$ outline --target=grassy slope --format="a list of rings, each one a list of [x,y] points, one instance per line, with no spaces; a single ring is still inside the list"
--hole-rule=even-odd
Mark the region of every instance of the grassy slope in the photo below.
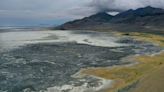
[[[139,82],[135,88],[130,90],[129,92],[164,92],[164,85],[163,87],[164,83],[164,53],[162,53],[159,55],[151,57],[149,56],[144,56],[138,57],[138,60],[142,62],[147,62],[151,64],[153,65],[151,66],[158,65],[160,66],[156,67],[157,68],[152,70],[154,71],[152,71],[146,75],[141,78]],[[151,42],[154,42],[158,44],[162,47],[164,47],[164,37],[160,36],[152,35],[150,34],[145,37],[143,33],[141,36],[143,36],[139,39],[144,40]],[[138,33],[137,35],[139,35]],[[136,36],[136,33],[135,34]]]
[[[158,85],[164,85],[163,84],[164,82],[161,80],[163,77],[160,72],[161,71],[164,69],[160,67],[164,67],[164,53],[159,54],[161,55],[151,56],[143,56],[135,57],[134,59],[140,62],[138,63],[141,63],[134,66],[130,66],[128,67],[126,66],[109,68],[95,68],[97,69],[91,68],[92,69],[83,70],[82,73],[89,74],[97,76],[108,79],[112,79],[116,81],[112,88],[112,89],[107,90],[107,92],[117,92],[119,88],[120,89],[121,89],[141,79],[137,85],[137,87],[131,92],[161,92],[159,91],[145,91],[147,88],[143,86],[142,87],[139,85],[150,85],[151,82],[152,88],[153,89],[154,89],[161,86]],[[153,42],[160,45],[162,48],[164,45],[164,37],[162,36],[153,35],[149,34],[141,33],[128,33],[128,36],[131,36],[139,40],[143,40],[151,42]],[[158,82],[155,80],[151,80],[154,78],[160,79],[159,80],[160,81],[161,81],[161,84],[160,83],[157,85]],[[150,77],[148,81],[146,76]],[[159,90],[164,90],[164,89],[161,89],[159,88]],[[162,87],[160,88],[164,88],[164,87]],[[121,35],[123,35],[122,33]],[[152,72],[153,70],[153,74]],[[145,83],[142,83],[143,82]],[[141,91],[142,90],[144,91]]]
[[[155,70],[150,73],[142,78],[141,79],[135,88],[130,90],[129,92],[164,92],[164,65],[159,66],[156,70]],[[163,64],[164,62],[164,54],[160,55],[162,56],[158,56],[153,58],[150,58],[146,61],[157,61],[157,60],[162,62]],[[147,56],[146,58],[148,58]]]

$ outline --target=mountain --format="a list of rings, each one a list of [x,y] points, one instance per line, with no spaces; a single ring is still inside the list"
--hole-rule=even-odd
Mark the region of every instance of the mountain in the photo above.
[[[133,23],[131,24],[144,25],[159,25],[164,24],[163,20],[164,18],[164,10],[159,8],[155,8],[148,6],[148,7],[136,9],[137,10],[132,10],[132,9],[121,13],[115,16],[110,22],[115,23],[125,23],[123,24],[127,23],[129,24]]]
[[[147,7],[141,8],[134,10],[131,9],[127,11],[123,12],[120,13],[114,16],[108,14],[103,12],[102,13],[98,13],[89,17],[86,17],[82,19],[76,20],[69,22],[66,23],[60,26],[56,27],[56,29],[79,29],[84,30],[82,29],[97,30],[108,30],[110,29],[119,30],[117,29],[121,30],[125,29],[124,31],[128,29],[130,28],[128,27],[132,27],[132,28],[130,29],[134,29],[133,26],[134,27],[138,29],[137,30],[141,28],[141,27],[145,28],[146,27],[153,27],[155,29],[154,27],[164,27],[164,10],[159,8],[154,8],[149,6]]]
[[[100,12],[102,13],[98,13],[88,17],[86,17],[82,19],[76,20],[69,22],[66,23],[62,25],[57,27],[57,29],[81,29],[86,28],[84,29],[89,28],[95,27],[104,23],[108,23],[113,17],[113,16],[108,14],[104,12]]]

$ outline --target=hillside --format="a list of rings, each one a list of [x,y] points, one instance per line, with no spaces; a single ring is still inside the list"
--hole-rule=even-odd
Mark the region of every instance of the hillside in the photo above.
[[[69,22],[66,23],[57,27],[55,27],[55,29],[66,30],[78,30],[76,29],[83,30],[111,30],[122,31],[143,32],[153,32],[160,34],[164,32],[160,29],[163,29],[164,23],[164,10],[159,8],[155,8],[148,6],[148,7],[136,9],[137,10],[131,10],[133,9],[123,12],[122,12],[114,16],[108,14],[104,12],[102,13],[98,13],[82,19],[76,20]]]
[[[137,10],[129,10],[121,13],[115,16],[110,22],[118,24],[117,23],[131,24],[131,23],[142,26],[148,25],[151,26],[163,26],[164,24],[163,19],[164,21],[164,10],[159,8],[155,8],[148,6],[148,7],[136,9]]]
[[[104,12],[100,12],[102,13],[98,13],[88,17],[86,17],[82,19],[71,21],[64,24],[55,28],[60,29],[84,29],[82,28],[86,29],[89,29],[93,27],[95,27],[99,25],[102,25],[104,23],[108,23],[113,17],[113,16],[108,14]]]

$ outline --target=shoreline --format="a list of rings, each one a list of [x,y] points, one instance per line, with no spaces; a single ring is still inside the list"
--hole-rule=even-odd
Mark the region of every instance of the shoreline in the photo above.
[[[152,67],[152,65],[155,65],[155,67],[159,64],[161,64],[161,62],[156,63],[152,62],[152,63],[145,62],[144,58],[150,58],[150,57],[145,55],[142,59],[141,59],[140,52],[143,56],[145,52],[149,54],[157,52],[161,49],[156,48],[156,45],[153,45],[145,43],[131,39],[131,36],[118,42],[127,44],[129,44],[128,47],[100,47],[95,44],[94,45],[96,46],[92,46],[90,42],[94,43],[95,41],[97,43],[97,40],[101,42],[97,44],[104,45],[102,43],[101,41],[106,44],[108,44],[112,42],[110,40],[109,43],[103,41],[105,40],[109,39],[109,37],[114,35],[120,39],[123,35],[122,36],[118,36],[114,34],[110,35],[110,33],[105,34],[106,39],[104,35],[100,35],[104,37],[100,39],[93,40],[93,37],[99,37],[100,34],[95,36],[91,35],[92,39],[88,41],[86,38],[89,39],[90,37],[83,38],[83,36],[79,36],[78,33],[79,32],[73,32],[74,34],[78,35],[78,36],[68,41],[68,43],[57,44],[45,43],[33,44],[25,46],[20,47],[22,48],[16,49],[10,52],[17,56],[14,56],[14,60],[18,60],[17,64],[15,65],[21,66],[19,67],[24,66],[23,68],[33,65],[39,65],[38,68],[40,68],[44,67],[47,69],[49,69],[49,73],[54,75],[52,77],[56,82],[52,82],[52,84],[57,86],[54,87],[60,92],[60,88],[64,90],[71,89],[76,90],[75,92],[77,92],[77,89],[83,89],[92,90],[87,92],[98,92],[94,90],[94,89],[105,86],[105,88],[101,90],[98,91],[103,92],[112,92],[118,89],[121,89],[129,85],[134,82],[138,79],[140,79],[140,76],[146,73],[147,74]],[[59,81],[54,79],[58,78],[59,77],[55,75],[54,71],[55,71],[54,67],[57,67],[61,65],[60,64],[71,69],[66,73],[67,74],[63,76],[63,74],[65,74],[65,69],[60,73],[62,78],[67,78],[73,81],[75,79],[75,85],[71,84],[72,82],[69,83],[72,85],[63,84],[61,86],[57,84],[54,83],[58,82],[59,84],[63,79]],[[88,89],[88,86],[84,85],[79,86],[78,84],[76,87],[76,79],[72,77],[77,77],[76,73],[75,76],[70,76],[72,75],[81,70],[86,71],[83,73],[82,71],[81,74],[82,74],[86,73],[86,77],[88,74],[88,77],[82,78],[76,78],[79,79],[79,80],[87,78],[85,79],[87,80],[82,82],[82,83],[86,84],[90,86],[90,88]],[[113,81],[112,85],[108,85],[104,84],[103,80],[107,81],[109,80]],[[67,60],[66,56],[72,57],[72,58],[68,65],[63,65],[68,61]],[[80,43],[74,43],[70,42],[75,40],[79,41],[77,37],[80,37],[84,39],[80,39]],[[50,38],[55,39],[57,39],[50,35],[51,36],[49,36],[43,39],[39,39],[39,41],[44,39],[49,40]],[[54,58],[50,58],[48,62],[46,61],[41,61],[44,59],[47,60],[47,58],[43,58],[47,57],[50,56]],[[99,81],[101,85],[97,86],[93,86],[92,83],[94,84],[98,83],[99,85]],[[75,66],[77,65],[72,65],[76,63],[71,61],[79,61],[77,62],[78,67]],[[61,58],[62,58],[67,61],[66,62],[61,62]],[[136,62],[138,61],[137,57],[140,57],[141,62]],[[35,57],[31,56],[31,54],[29,54],[34,52]],[[151,55],[152,59],[158,55]],[[81,34],[85,34],[84,33],[88,35],[88,33],[84,32],[80,32]],[[34,75],[34,77],[38,78],[41,76]],[[39,70],[41,74],[43,72],[42,68],[41,71]],[[74,73],[72,73],[68,72],[70,71],[74,71]],[[50,83],[44,85],[48,86],[51,82],[48,82]],[[145,47],[149,49],[141,48],[145,46]],[[45,57],[40,57],[40,55],[45,55],[43,56]],[[21,61],[25,61],[22,65]],[[60,70],[60,68],[58,68],[56,72]],[[56,55],[59,57],[54,57],[54,55]],[[26,60],[25,57],[29,59],[30,60]],[[81,83],[81,81],[77,81],[77,82]],[[24,53],[23,56],[22,58],[22,53]],[[45,53],[43,54],[38,54],[40,53]],[[80,65],[84,65],[82,66],[80,68]],[[140,68],[141,68],[141,70],[137,70]],[[51,77],[48,78],[51,80]],[[39,53],[35,53],[36,51]],[[81,61],[77,60],[81,59]],[[55,65],[55,64],[59,64],[59,65]],[[146,65],[148,64],[148,68]],[[90,76],[92,77],[94,78],[90,78]],[[65,82],[67,81],[63,81],[63,83]],[[107,67],[110,66],[111,64],[111,67]],[[51,51],[51,53],[48,52]],[[51,67],[51,69],[48,68]],[[142,71],[143,68],[144,71]],[[86,50],[88,51],[83,51]]]
[[[146,60],[142,60],[142,59],[146,59],[152,57],[150,58],[158,57],[162,59],[162,57],[164,55],[163,50],[160,52],[156,53],[152,55],[143,55],[145,56],[138,55],[132,56],[131,59],[135,60],[136,63],[136,61],[140,64],[135,64],[131,66],[127,67],[126,66],[122,66],[107,68],[109,67],[103,68],[90,68],[82,70],[82,73],[90,75],[90,74],[92,75],[101,77],[107,79],[113,79],[111,80],[115,81],[114,88],[109,88],[109,90],[103,92],[115,92],[117,89],[117,91],[119,90],[119,92],[121,92],[120,90],[121,90],[131,85],[142,78],[144,76],[149,74],[150,70],[148,68],[145,73],[142,73],[137,76],[139,77],[135,76],[137,77],[128,82],[124,81],[127,79],[125,78],[126,79],[121,79],[112,77],[112,74],[117,73],[115,72],[120,69],[125,69],[127,71],[129,67],[129,70],[131,70],[135,73],[139,73],[140,71],[135,72],[135,70],[133,70],[133,67],[143,68],[147,66],[142,66],[144,62],[145,63]],[[160,45],[159,43],[157,39],[157,42],[156,40],[152,40],[155,41],[152,43],[158,44],[159,44],[160,47],[162,48],[163,47],[163,43],[161,41]],[[152,41],[150,39],[152,38],[147,39],[149,40],[144,40],[144,41],[148,42]],[[138,39],[137,39],[136,35],[135,37],[131,36],[134,38],[138,40],[141,40],[140,38]],[[112,71],[116,71],[114,72],[112,73]],[[163,55],[161,56],[159,55]],[[148,61],[147,63],[149,63]],[[159,64],[161,64],[160,62]],[[134,75],[133,77],[135,77]],[[98,71],[100,72],[97,72]]]

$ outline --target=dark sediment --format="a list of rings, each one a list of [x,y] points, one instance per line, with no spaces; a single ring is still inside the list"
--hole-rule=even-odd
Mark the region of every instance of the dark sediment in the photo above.
[[[136,46],[135,42],[129,42],[133,44],[131,46],[113,47],[104,47],[92,46],[74,43],[59,43],[49,44],[51,43],[43,44],[33,44],[25,46],[6,52],[0,53],[1,57],[0,58],[0,91],[2,90],[3,91],[7,90],[7,92],[22,92],[23,90],[28,88],[37,92],[40,90],[48,88],[48,87],[59,86],[66,84],[71,84],[74,80],[77,84],[75,85],[80,85],[84,84],[76,79],[70,76],[78,72],[81,68],[94,67],[108,67],[108,66],[124,64],[124,63],[119,61],[126,56],[137,54],[142,54],[147,52],[149,53],[156,52],[160,51],[160,49],[151,44],[141,43],[137,45]],[[128,41],[127,40],[123,40],[119,42],[125,43]]]

